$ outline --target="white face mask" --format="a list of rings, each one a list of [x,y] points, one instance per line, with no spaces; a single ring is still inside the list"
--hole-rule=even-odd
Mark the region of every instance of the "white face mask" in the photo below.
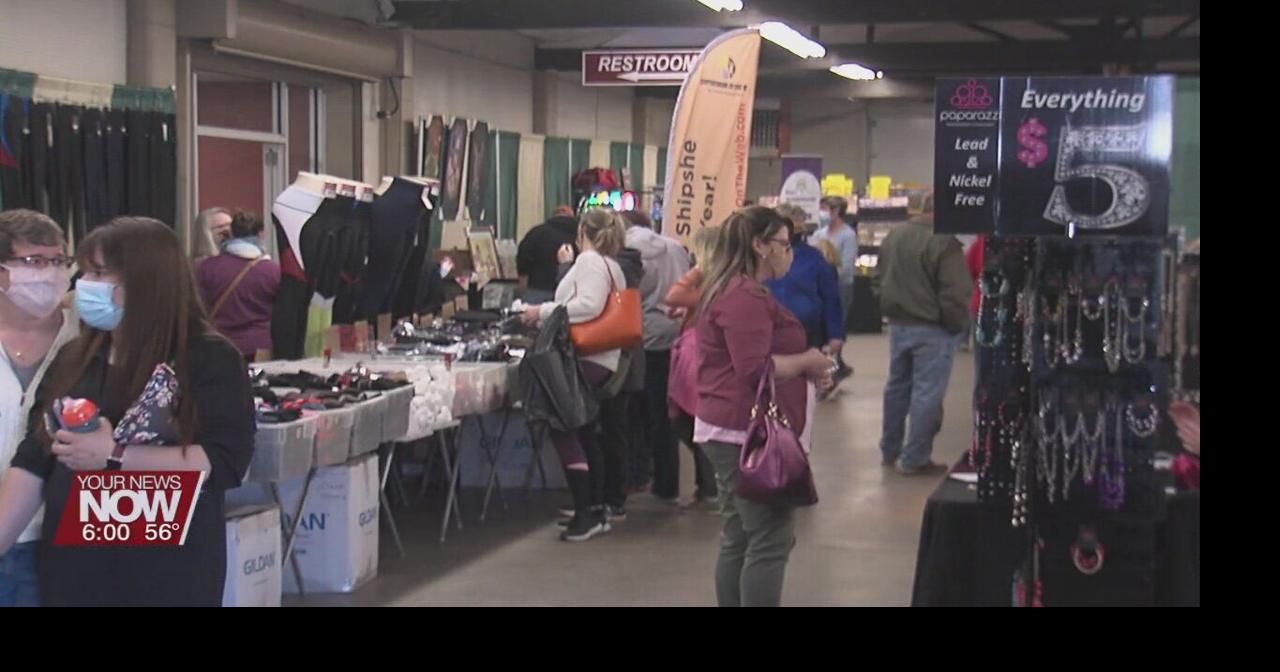
[[[19,309],[33,317],[41,319],[49,317],[56,311],[69,286],[67,274],[64,269],[53,267],[43,269],[13,268],[5,267],[9,274],[10,286],[4,293]]]

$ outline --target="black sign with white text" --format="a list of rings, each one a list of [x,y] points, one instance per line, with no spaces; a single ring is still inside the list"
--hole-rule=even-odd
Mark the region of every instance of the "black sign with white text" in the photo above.
[[[936,213],[934,229],[941,233],[998,233],[1002,235],[1096,234],[1105,235],[1163,235],[1167,230],[1172,145],[1173,77],[1022,78],[939,80],[935,170]]]
[[[963,79],[940,79],[937,83],[937,122],[935,138],[935,230],[941,233],[991,233],[995,232],[999,181],[1000,103],[1001,80],[997,78],[967,78]]]

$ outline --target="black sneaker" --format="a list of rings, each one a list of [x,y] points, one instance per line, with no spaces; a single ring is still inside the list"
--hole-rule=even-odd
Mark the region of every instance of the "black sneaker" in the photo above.
[[[573,517],[576,513],[576,509],[573,504],[569,504],[560,507],[557,511],[561,516],[566,517]]]
[[[584,518],[576,518],[572,520],[560,537],[563,542],[582,542],[587,541],[594,537],[608,532],[612,529],[607,521],[603,516],[591,515]]]
[[[625,521],[627,517],[627,513],[624,506],[618,506],[606,505],[605,510],[606,517],[609,522],[620,522]]]

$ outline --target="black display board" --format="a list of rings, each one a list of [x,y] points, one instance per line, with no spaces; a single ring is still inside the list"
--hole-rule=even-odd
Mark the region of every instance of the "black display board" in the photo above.
[[[1081,234],[1157,236],[1167,232],[1172,144],[1174,78],[1167,76],[1152,77],[1018,78],[940,79],[937,86],[937,125],[935,154],[936,230],[941,233],[997,233],[1003,235],[1042,235]]]

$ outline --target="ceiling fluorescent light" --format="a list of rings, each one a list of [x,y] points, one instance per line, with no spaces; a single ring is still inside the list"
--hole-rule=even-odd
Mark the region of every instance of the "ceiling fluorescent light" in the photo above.
[[[867,81],[877,79],[877,72],[856,63],[846,63],[837,66],[831,67],[829,71],[835,74],[852,80]]]
[[[773,21],[763,23],[759,27],[760,33],[765,38],[803,58],[821,58],[827,53],[824,46],[800,33],[784,23]]]
[[[721,11],[739,11],[743,9],[743,4],[742,0],[697,0],[703,5],[718,12]]]

